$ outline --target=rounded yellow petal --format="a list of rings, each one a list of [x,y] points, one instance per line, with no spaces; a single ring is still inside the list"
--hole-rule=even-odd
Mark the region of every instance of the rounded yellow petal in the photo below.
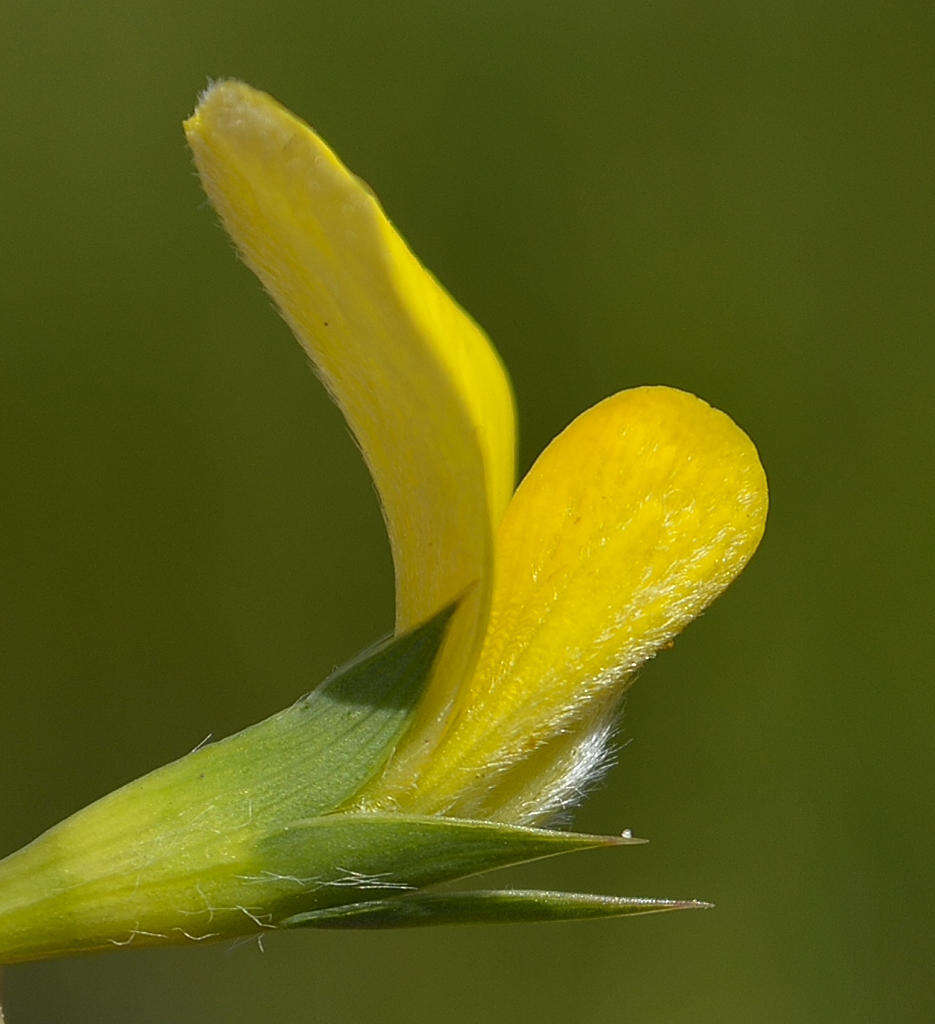
[[[646,387],[618,393],[577,418],[543,453],[515,494],[497,535],[495,587],[487,636],[472,680],[461,695],[448,733],[429,761],[411,797],[415,809],[531,821],[555,809],[583,782],[599,756],[611,709],[633,673],[720,594],[748,562],[762,536],[767,508],[766,480],[755,449],[748,437],[725,415],[690,394],[663,387]]]
[[[424,722],[435,720],[450,700],[450,690],[471,664],[484,626],[489,599],[493,533],[511,496],[514,480],[514,410],[508,379],[485,335],[418,262],[387,219],[374,195],[303,122],[267,95],[235,80],[210,86],[184,127],[204,188],[248,266],[259,276],[342,410],[368,463],[382,502],[396,569],[397,629],[403,631],[424,620],[474,585],[452,626],[437,683],[422,710]]]

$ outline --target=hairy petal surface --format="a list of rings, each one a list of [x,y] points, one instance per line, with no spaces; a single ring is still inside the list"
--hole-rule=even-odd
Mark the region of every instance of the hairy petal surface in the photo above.
[[[426,764],[413,800],[413,809],[533,823],[571,803],[601,760],[611,712],[636,669],[667,643],[722,592],[747,563],[762,536],[767,508],[766,480],[752,441],[725,415],[690,394],[661,386],[622,391],[581,415],[542,453],[513,498],[497,536],[495,587],[487,636],[473,677],[460,699],[448,733]]]
[[[430,690],[420,710],[420,732],[432,732],[477,653],[489,605],[493,535],[513,489],[515,432],[513,401],[507,377],[487,338],[414,257],[386,217],[374,195],[305,124],[269,96],[237,81],[223,81],[208,88],[185,128],[205,190],[248,266],[257,274],[343,412],[363,452],[381,498],[396,570],[397,632],[405,632],[474,587],[455,617]]]

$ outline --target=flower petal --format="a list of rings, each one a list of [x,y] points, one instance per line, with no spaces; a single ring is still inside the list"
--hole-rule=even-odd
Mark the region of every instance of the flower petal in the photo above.
[[[660,649],[725,589],[751,557],[762,535],[767,507],[766,480],[753,443],[728,417],[687,392],[653,386],[618,393],[580,416],[547,448],[521,484],[500,527],[497,541],[495,587],[488,632],[474,676],[460,698],[449,732],[424,769],[411,809],[518,821],[536,821],[567,802],[600,760],[612,708],[637,668]]]
[[[451,699],[448,691],[468,669],[481,637],[489,600],[492,536],[513,491],[515,434],[513,401],[507,377],[487,338],[412,255],[367,187],[347,169],[309,127],[267,95],[235,80],[211,85],[184,126],[204,188],[243,257],[270,293],[351,426],[379,491],[395,562],[398,632],[408,630],[457,598],[469,585],[478,584],[455,617],[443,656],[445,687],[439,678],[421,712],[423,719],[435,717]]]

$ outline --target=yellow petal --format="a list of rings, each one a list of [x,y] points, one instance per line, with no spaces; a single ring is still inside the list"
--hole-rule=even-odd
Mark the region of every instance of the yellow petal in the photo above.
[[[728,417],[690,394],[660,386],[623,391],[580,416],[546,449],[519,488],[499,529],[496,552],[495,586],[488,632],[474,675],[459,700],[450,729],[421,776],[412,806],[421,810],[531,822],[567,803],[598,761],[614,704],[636,670],[706,607],[734,579],[752,555],[762,535],[767,507],[766,480],[753,443]]]
[[[514,479],[514,409],[507,376],[485,335],[416,260],[367,187],[348,170],[308,126],[267,95],[239,82],[225,81],[208,88],[185,129],[204,188],[246,263],[262,281],[344,414],[362,450],[380,495],[396,568],[397,630],[408,630],[476,584],[452,627],[430,702],[423,709],[423,721],[433,721],[449,702],[450,690],[473,661],[488,608],[493,533],[511,496]]]

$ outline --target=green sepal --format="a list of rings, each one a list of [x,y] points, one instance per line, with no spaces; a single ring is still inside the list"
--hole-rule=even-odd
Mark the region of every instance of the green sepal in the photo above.
[[[236,937],[278,927],[281,921],[306,911],[377,899],[494,868],[582,849],[639,842],[633,839],[584,835],[483,822],[386,814],[334,814],[268,830],[247,823],[225,835],[202,831],[200,841],[146,853],[147,863],[124,854],[109,870],[77,878],[71,871],[74,860],[84,858],[87,867],[96,864],[93,833],[67,831],[75,818],[63,823],[65,842],[58,842],[59,860],[31,872],[28,848],[18,856],[26,858],[17,875],[22,891],[32,895],[29,903],[0,912],[0,962],[45,958],[71,953],[133,946],[174,945]]]
[[[283,928],[381,929],[431,926],[449,924],[492,924],[578,920],[643,915],[677,910],[710,908],[712,904],[699,901],[680,901],[528,890],[477,890],[465,892],[420,893],[393,898],[354,903],[297,914],[280,922]]]
[[[319,907],[344,904],[383,893],[411,890],[503,867],[592,848],[640,844],[643,840],[626,837],[591,835],[473,820],[385,813],[335,814],[294,824],[264,840],[257,856],[268,872],[294,877],[300,871],[315,878],[317,886],[312,903]],[[277,907],[277,919],[287,916],[285,904]]]
[[[204,751],[231,765],[230,752],[221,749],[227,744],[249,754],[238,767],[257,797],[272,805],[279,821],[288,816],[313,816],[333,811],[348,801],[379,771],[391,754],[423,692],[453,609],[452,605],[412,632],[378,645],[332,673],[320,685],[288,709]],[[257,785],[262,764],[271,765],[270,776]]]
[[[322,684],[284,713],[305,718],[299,725],[304,741],[304,771],[311,781],[304,788],[303,802],[306,814],[323,814],[350,800],[377,773],[392,752],[424,690],[447,625],[454,610],[452,605],[412,632],[378,646],[332,674]]]

